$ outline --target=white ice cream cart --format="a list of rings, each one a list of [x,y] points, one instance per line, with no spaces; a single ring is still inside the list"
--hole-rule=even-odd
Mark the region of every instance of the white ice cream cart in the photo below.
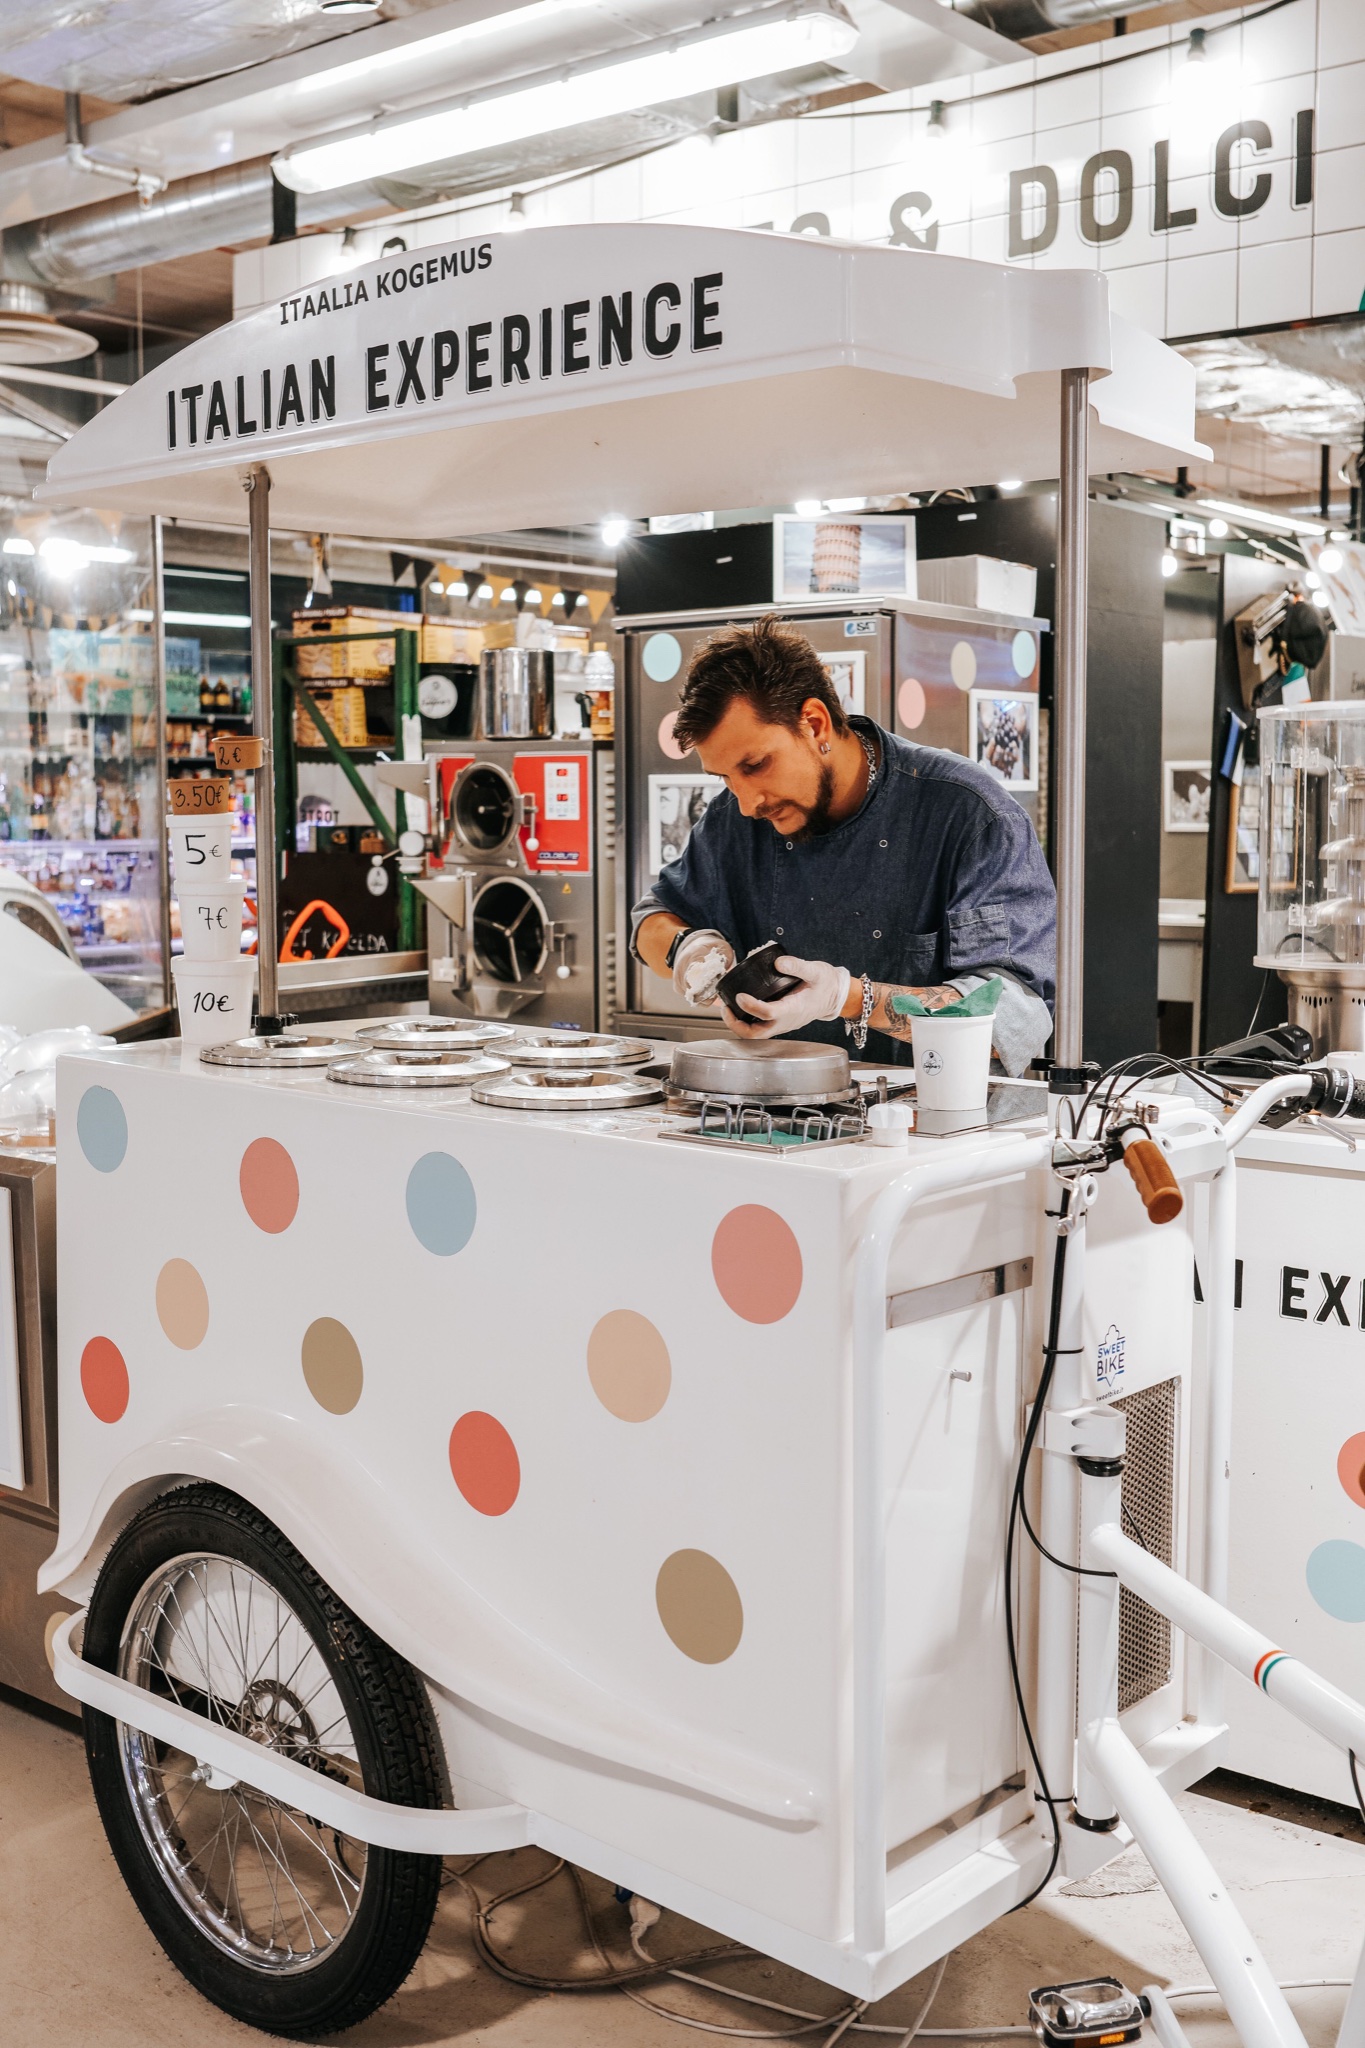
[[[826,1048],[780,1047],[758,1128],[732,1099],[717,1120],[606,1045],[568,1075],[520,1067],[522,1037],[338,1057],[279,1031],[272,962],[262,957],[259,1037],[214,1057],[174,1044],[63,1062],[59,1108],[61,1526],[41,1581],[75,1609],[53,1643],[58,1682],[86,1706],[92,1776],[111,1843],[142,1911],[182,1971],[231,2012],[289,2034],[358,2020],[401,1982],[427,1934],[442,1855],[534,1842],[850,1991],[877,1997],[1031,1894],[1054,1867],[1083,1872],[1139,1835],[1250,2043],[1301,2039],[1248,1933],[1166,1796],[1216,1763],[1224,1727],[1216,1657],[1251,1672],[1266,1646],[1224,1612],[1233,1145],[1262,1110],[1258,1096],[1227,1126],[1188,1102],[1099,1131],[1079,1067],[1086,475],[1191,453],[1193,378],[1175,355],[1109,314],[1105,279],[750,233],[627,226],[549,230],[380,260],[191,346],[119,399],[54,458],[45,497],[230,520],[250,493],[262,831],[270,843],[268,527],[419,533],[950,483],[971,475],[1062,473],[1058,648],[1060,956],[1056,1088],[1008,1104],[1002,1124],[883,1147]],[[1365,1744],[1365,1715],[1281,1655],[1262,1682],[1347,1743]],[[1156,1215],[1184,1212],[1155,1231],[1127,1175],[1099,1176],[1126,1155]],[[1019,1529],[1026,1504],[1054,1561],[1036,1571]],[[1208,1305],[1194,1320],[1195,1230]],[[1162,2040],[1182,2038],[1157,1994]]]

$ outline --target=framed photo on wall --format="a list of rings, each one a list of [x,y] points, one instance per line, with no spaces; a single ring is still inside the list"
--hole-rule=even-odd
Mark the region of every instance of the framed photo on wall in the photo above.
[[[1212,761],[1169,761],[1164,762],[1164,830],[1169,833],[1208,833],[1212,788]]]
[[[1259,768],[1245,771],[1242,781],[1231,786],[1229,806],[1225,894],[1255,893],[1259,886],[1260,775]]]
[[[830,678],[845,714],[849,716],[863,716],[866,708],[865,667],[866,656],[863,648],[833,653],[821,653],[819,657]]]
[[[1033,792],[1039,788],[1038,698],[1035,693],[969,690],[969,757],[1012,791]]]

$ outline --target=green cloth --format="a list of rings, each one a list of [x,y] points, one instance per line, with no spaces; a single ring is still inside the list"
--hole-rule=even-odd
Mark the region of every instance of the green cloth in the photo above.
[[[887,1007],[894,1014],[902,1016],[972,1017],[991,1015],[995,1013],[1003,987],[1003,978],[997,975],[954,1003],[931,1010],[916,996],[908,993],[891,996]]]

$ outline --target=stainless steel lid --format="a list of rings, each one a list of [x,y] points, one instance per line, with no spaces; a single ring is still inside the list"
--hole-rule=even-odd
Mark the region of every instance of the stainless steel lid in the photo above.
[[[475,1085],[472,1100],[487,1106],[525,1110],[601,1111],[640,1107],[663,1100],[663,1086],[627,1072],[586,1068],[567,1070],[526,1069]]]
[[[354,1033],[357,1043],[363,1041],[363,1049],[446,1051],[468,1051],[514,1037],[511,1027],[490,1021],[438,1016],[392,1018],[360,1028]]]
[[[248,1036],[200,1049],[200,1059],[205,1063],[257,1069],[294,1069],[325,1066],[351,1050],[351,1042],[297,1032],[286,1032],[273,1037]]]
[[[512,1043],[499,1047],[499,1054],[515,1068],[579,1068],[638,1064],[650,1058],[652,1047],[643,1040],[576,1030],[547,1028],[520,1032]]]
[[[671,1055],[670,1087],[692,1099],[708,1097],[761,1103],[772,1106],[796,1106],[837,1101],[847,1097],[851,1085],[850,1060],[844,1048],[797,1040],[745,1040],[728,1038],[687,1042],[675,1046]]]
[[[369,1087],[408,1088],[457,1087],[508,1072],[505,1060],[476,1050],[464,1052],[423,1050],[375,1050],[337,1060],[328,1068],[328,1080]]]

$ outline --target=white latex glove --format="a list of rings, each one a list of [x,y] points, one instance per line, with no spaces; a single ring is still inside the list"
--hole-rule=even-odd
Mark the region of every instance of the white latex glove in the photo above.
[[[706,1008],[716,1001],[717,984],[736,962],[735,950],[723,934],[713,929],[691,931],[678,947],[673,963],[672,980],[675,991],[692,1008]]]
[[[726,1023],[739,1037],[764,1038],[791,1033],[814,1021],[832,1021],[839,1017],[849,991],[850,970],[827,963],[807,961],[791,956],[779,956],[773,963],[775,972],[800,978],[801,986],[771,1004],[742,994],[735,1000],[755,1021],[751,1023],[739,1022],[727,1008]]]

